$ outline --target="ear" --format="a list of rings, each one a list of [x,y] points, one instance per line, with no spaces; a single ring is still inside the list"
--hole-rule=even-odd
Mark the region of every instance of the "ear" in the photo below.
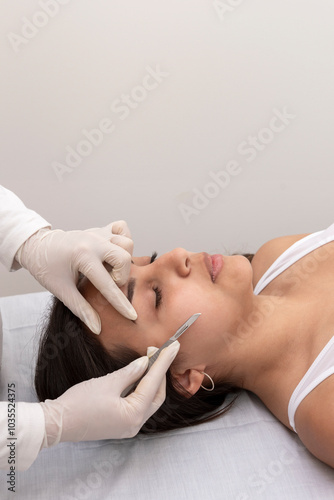
[[[200,372],[204,370],[194,369],[188,369],[181,373],[177,373],[173,374],[173,377],[192,395],[196,393],[199,389],[202,383],[204,378],[204,374]]]

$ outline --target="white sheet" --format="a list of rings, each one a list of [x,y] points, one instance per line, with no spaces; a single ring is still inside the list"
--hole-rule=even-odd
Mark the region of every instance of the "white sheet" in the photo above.
[[[138,436],[132,439],[117,441],[84,442],[79,444],[65,443],[49,450],[43,450],[29,471],[17,473],[16,494],[8,492],[6,473],[0,471],[0,484],[1,498],[14,498],[18,500],[72,500],[76,499],[103,500],[112,498],[119,500],[133,498],[140,500],[156,499],[195,500],[225,499],[242,500],[257,499],[334,500],[334,470],[312,457],[296,436],[277,421],[255,396],[244,391],[233,409],[225,416],[200,426],[152,436]],[[33,354],[36,350],[38,342],[36,328],[49,297],[48,292],[0,298],[0,307],[3,323],[3,362],[1,374],[1,399],[6,399],[6,384],[15,380],[18,400],[35,401],[35,396],[32,383],[34,368]]]

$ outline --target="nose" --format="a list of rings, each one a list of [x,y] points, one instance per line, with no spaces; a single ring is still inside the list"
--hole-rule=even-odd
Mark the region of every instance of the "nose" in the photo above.
[[[161,266],[164,270],[173,270],[181,277],[186,277],[189,275],[191,268],[189,254],[185,249],[181,248],[177,248],[172,251],[168,253],[163,255],[157,260],[156,264]]]

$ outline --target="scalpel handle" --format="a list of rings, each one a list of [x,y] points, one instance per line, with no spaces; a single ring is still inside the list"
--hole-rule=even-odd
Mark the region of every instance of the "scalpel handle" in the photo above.
[[[134,391],[140,382],[145,376],[148,372],[153,364],[157,359],[162,350],[167,347],[176,340],[173,340],[169,339],[168,341],[149,358],[149,361],[148,366],[144,373],[140,378],[140,379],[129,386],[121,395],[121,397],[125,397],[129,395],[130,393]]]
[[[153,364],[157,359],[162,351],[164,349],[174,342],[177,339],[172,339],[172,338],[168,340],[149,358],[148,369],[149,370]]]
[[[122,392],[121,397],[126,397],[135,390],[138,385],[140,382],[145,376],[148,373],[149,369],[150,368],[147,368],[144,373],[140,378],[140,379],[132,384],[128,387]]]
[[[149,370],[157,359],[163,349],[167,347],[180,337],[193,323],[197,320],[201,313],[196,313],[189,318],[177,331],[174,336],[167,340],[149,359],[148,367],[144,373],[140,378],[140,379],[132,384],[122,392],[121,397],[125,397],[135,390],[138,385],[142,379],[147,374]]]

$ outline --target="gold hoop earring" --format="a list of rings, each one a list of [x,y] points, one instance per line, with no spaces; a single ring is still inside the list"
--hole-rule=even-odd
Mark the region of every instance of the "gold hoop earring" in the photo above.
[[[207,391],[213,391],[215,387],[214,382],[210,376],[204,372],[203,371],[199,373],[203,374],[209,378],[212,384],[212,387],[211,388],[207,388],[202,385],[200,387]]]

